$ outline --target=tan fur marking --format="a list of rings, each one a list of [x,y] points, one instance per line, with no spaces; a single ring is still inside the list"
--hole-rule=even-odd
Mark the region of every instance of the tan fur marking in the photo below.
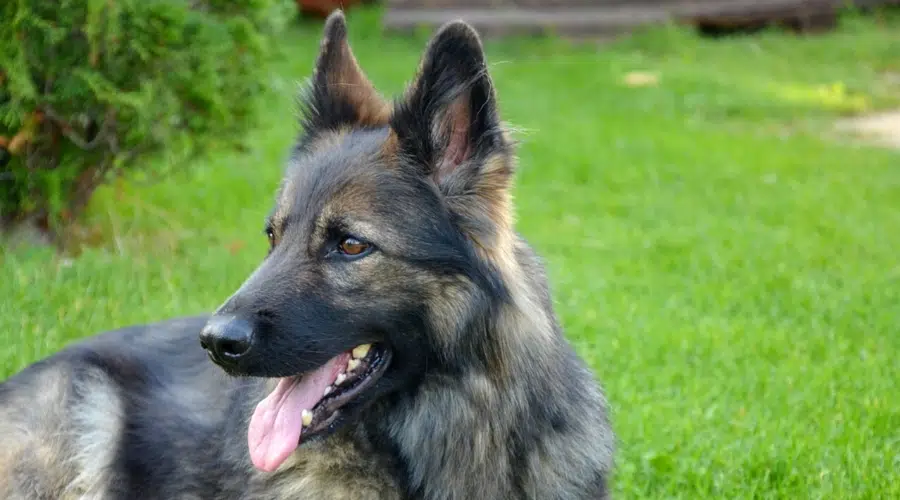
[[[383,125],[387,124],[390,116],[391,106],[373,86],[360,67],[353,53],[346,37],[345,27],[340,35],[340,39],[332,40],[330,36],[324,36],[321,45],[321,58],[329,57],[333,64],[316,70],[325,72],[325,77],[329,91],[335,95],[340,96],[348,102],[356,109],[358,116],[358,125],[368,126]],[[328,52],[335,51],[334,55]]]
[[[474,285],[467,280],[459,278],[451,278],[430,283],[430,302],[431,307],[429,310],[432,326],[436,332],[441,334],[432,339],[441,343],[442,349],[452,349],[454,344],[458,341],[457,334],[462,327],[461,323],[469,318],[471,305],[470,298]]]
[[[369,186],[364,183],[357,182],[349,184],[339,191],[328,203],[322,215],[321,219],[325,220],[330,217],[341,214],[348,214],[359,215],[363,217],[371,211],[372,201],[374,194]],[[373,227],[368,231],[375,231],[378,229]]]
[[[74,468],[80,472],[67,487],[66,492],[82,498],[101,498],[108,482],[106,474],[114,460],[117,441],[124,429],[124,411],[121,400],[117,397],[116,387],[101,373],[96,371],[78,382],[90,389],[84,391],[86,399],[72,410],[73,424],[77,431],[72,440],[72,459]]]
[[[462,228],[474,243],[477,251],[481,257],[496,264],[502,270],[515,265],[513,252],[514,230],[514,213],[511,189],[514,158],[507,155],[496,155],[487,159],[479,168],[475,184],[470,191],[450,194],[447,199],[453,210],[463,216],[463,220],[484,221],[489,223],[491,231],[487,232]],[[472,167],[462,166],[458,170]],[[476,227],[483,228],[483,223]]]
[[[389,134],[382,147],[382,155],[388,165],[392,165],[396,162],[393,161],[397,156],[400,150],[400,143],[395,131],[391,129]]]
[[[335,435],[326,442],[319,441],[305,445],[288,459],[274,474],[266,474],[257,472],[255,481],[266,493],[266,498],[323,499],[384,500],[399,499],[396,487],[386,470],[381,470],[381,466],[356,445],[354,441],[340,435]]]
[[[62,490],[77,474],[66,449],[71,430],[67,427],[63,403],[69,396],[68,378],[65,366],[56,366],[47,369],[36,375],[29,386],[16,391],[0,410],[0,435],[4,436],[0,452],[0,493],[3,498],[50,498]],[[28,496],[17,496],[27,492]]]

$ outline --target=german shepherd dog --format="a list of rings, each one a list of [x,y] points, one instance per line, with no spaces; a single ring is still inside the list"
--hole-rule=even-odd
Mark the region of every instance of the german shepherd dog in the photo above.
[[[339,10],[327,19],[315,69],[304,97],[302,134],[294,147],[266,226],[270,252],[242,285],[212,316],[181,318],[111,331],[82,340],[18,373],[0,385],[0,497],[16,499],[607,499],[614,443],[603,393],[591,372],[568,343],[555,316],[542,263],[513,227],[511,192],[515,150],[498,117],[498,106],[478,33],[463,21],[446,24],[432,36],[415,78],[401,98],[386,102],[363,74],[349,47],[344,16]]]

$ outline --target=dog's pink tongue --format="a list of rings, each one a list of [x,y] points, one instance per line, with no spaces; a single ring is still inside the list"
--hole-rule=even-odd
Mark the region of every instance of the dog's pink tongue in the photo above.
[[[323,396],[325,389],[334,382],[338,375],[347,364],[349,354],[345,353],[332,359],[320,368],[298,379],[294,377],[280,379],[277,386],[270,395],[258,404],[250,420],[248,432],[248,442],[251,460],[258,469],[268,472],[276,470],[298,446],[302,427],[302,410],[310,410]]]

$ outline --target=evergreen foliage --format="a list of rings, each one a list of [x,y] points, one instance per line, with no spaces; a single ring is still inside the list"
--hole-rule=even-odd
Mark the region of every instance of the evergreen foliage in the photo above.
[[[134,160],[143,154],[163,150],[180,153],[197,152],[213,141],[234,141],[253,121],[255,107],[267,84],[266,63],[276,37],[296,8],[291,0],[11,0],[0,3],[0,226],[28,218],[47,228],[70,219],[83,209],[94,189],[117,173],[145,164]]]

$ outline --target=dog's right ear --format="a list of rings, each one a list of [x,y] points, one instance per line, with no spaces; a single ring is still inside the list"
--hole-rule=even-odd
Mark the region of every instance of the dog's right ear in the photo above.
[[[306,132],[310,133],[356,126],[377,126],[387,124],[390,114],[390,105],[376,90],[359,66],[351,50],[347,36],[347,25],[342,10],[335,10],[326,20],[319,53],[308,92],[301,100],[305,113],[303,127]]]

